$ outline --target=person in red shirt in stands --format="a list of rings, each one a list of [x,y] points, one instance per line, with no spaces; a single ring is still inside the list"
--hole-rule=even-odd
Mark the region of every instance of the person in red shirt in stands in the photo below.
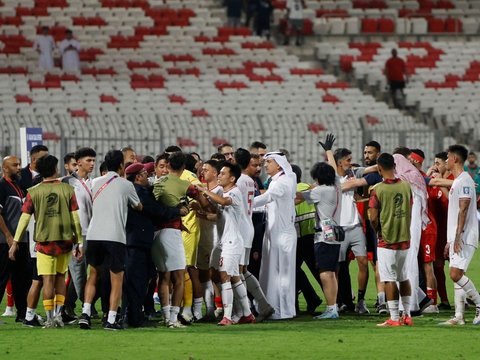
[[[403,91],[407,79],[406,66],[405,61],[397,56],[397,50],[392,48],[391,54],[391,58],[389,58],[385,64],[384,73],[389,84],[390,92],[394,107],[400,109],[404,102],[404,95]],[[402,102],[400,103],[397,97],[397,90],[399,90],[402,98]]]

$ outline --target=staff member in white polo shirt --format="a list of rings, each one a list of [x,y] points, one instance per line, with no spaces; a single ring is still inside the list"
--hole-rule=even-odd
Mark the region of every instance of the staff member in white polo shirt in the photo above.
[[[90,329],[91,304],[95,295],[97,279],[102,265],[108,266],[110,272],[111,290],[109,311],[107,321],[104,327],[107,330],[119,330],[123,328],[116,322],[117,309],[122,295],[122,287],[126,256],[126,224],[129,205],[138,211],[142,210],[142,205],[132,183],[123,178],[124,172],[124,160],[122,152],[118,150],[110,150],[105,157],[105,162],[108,172],[104,176],[94,179],[92,183],[93,205],[93,212],[87,235],[87,262],[90,267],[90,271],[85,290],[85,301],[79,321],[80,329]]]
[[[92,180],[90,176],[94,168],[95,164],[96,153],[94,149],[86,147],[78,149],[73,156],[78,169],[69,176],[64,177],[62,181],[67,183],[74,187],[76,197],[79,209],[78,211],[80,219],[82,231],[82,237],[86,237],[88,228],[92,215]],[[73,312],[77,298],[83,303],[84,301],[84,293],[87,276],[87,269],[85,257],[79,260],[72,256],[69,266],[69,271],[76,294],[71,291],[69,285],[68,295],[66,300],[64,312],[62,315],[63,322],[71,325],[76,319]]]

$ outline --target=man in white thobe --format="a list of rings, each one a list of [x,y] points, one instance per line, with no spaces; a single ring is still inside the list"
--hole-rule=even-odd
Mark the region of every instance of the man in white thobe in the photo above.
[[[54,65],[53,52],[55,48],[55,42],[53,38],[49,33],[49,28],[45,25],[42,29],[42,34],[37,37],[34,43],[33,48],[40,55],[39,60],[39,67],[41,70],[48,71],[53,69]]]
[[[296,193],[296,177],[284,154],[279,152],[272,152],[265,155],[265,166],[267,174],[271,177],[271,182],[267,191],[254,199],[254,207],[260,207],[266,205],[267,221],[263,244],[262,259],[259,279],[261,287],[264,291],[269,304],[273,307],[275,312],[270,319],[287,319],[292,318],[296,315],[295,304],[296,245],[297,240],[294,223],[295,217],[295,205],[294,200]]]
[[[73,34],[71,30],[66,30],[66,38],[60,42],[59,47],[60,52],[62,56],[62,67],[65,72],[80,72],[80,60],[79,58],[80,44],[77,40],[73,38]]]

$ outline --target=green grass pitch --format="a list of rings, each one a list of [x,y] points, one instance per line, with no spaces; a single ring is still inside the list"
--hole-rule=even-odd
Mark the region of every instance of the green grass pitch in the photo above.
[[[387,318],[374,314],[365,316],[345,315],[338,320],[313,321],[310,316],[301,314],[294,320],[219,328],[213,324],[195,324],[185,329],[167,329],[161,326],[141,329],[130,329],[119,332],[108,332],[102,329],[99,321],[94,322],[92,331],[82,331],[76,326],[67,326],[63,329],[30,329],[14,323],[13,318],[3,318],[4,324],[0,325],[0,359],[51,359],[55,358],[72,359],[227,359],[388,359],[478,359],[480,355],[480,326],[476,327],[471,324],[475,311],[470,307],[466,314],[467,325],[455,328],[439,327],[438,323],[449,318],[453,311],[416,318],[414,327],[388,328],[377,328],[376,324]],[[480,252],[476,252],[468,273],[480,289]],[[368,305],[371,309],[375,301],[374,276],[370,276],[367,298]],[[356,263],[351,263],[352,285],[356,289]],[[453,305],[453,284],[448,279],[449,298]],[[302,297],[301,310],[306,308]],[[0,307],[3,313],[5,301]]]

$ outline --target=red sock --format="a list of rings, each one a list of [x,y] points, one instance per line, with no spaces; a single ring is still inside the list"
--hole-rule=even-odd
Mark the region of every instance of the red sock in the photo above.
[[[216,308],[223,308],[223,304],[222,299],[221,297],[215,297],[215,300],[214,298]]]
[[[7,300],[7,305],[8,307],[12,307],[14,306],[14,302],[13,291],[12,285],[10,280],[8,280],[6,288]]]
[[[437,290],[435,289],[427,288],[427,296],[434,301],[433,304],[433,305],[437,305]]]

